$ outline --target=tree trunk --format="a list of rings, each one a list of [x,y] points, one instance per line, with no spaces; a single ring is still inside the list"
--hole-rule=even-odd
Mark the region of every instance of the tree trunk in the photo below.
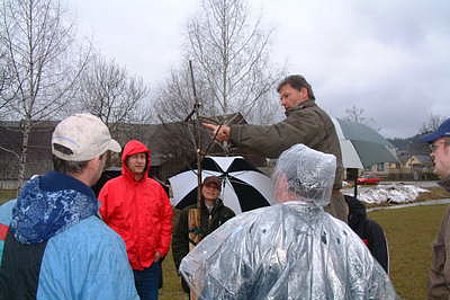
[[[18,171],[18,193],[19,193],[23,186],[25,181],[26,171],[26,166],[28,150],[28,146],[29,136],[31,129],[31,124],[30,120],[25,120],[23,126],[23,132],[21,153],[20,155]]]
[[[201,224],[200,223],[200,214],[201,216],[200,207],[199,205],[196,209],[190,209],[189,211],[188,218],[189,240],[189,251],[193,250],[198,243],[199,243],[202,237],[199,232]],[[191,288],[190,295],[190,299],[192,300],[196,300],[197,296]]]

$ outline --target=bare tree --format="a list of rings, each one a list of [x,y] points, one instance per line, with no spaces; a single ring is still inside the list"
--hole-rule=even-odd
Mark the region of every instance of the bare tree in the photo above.
[[[64,12],[59,0],[3,0],[1,8],[1,22],[2,29],[1,46],[6,49],[5,60],[9,68],[12,90],[16,91],[12,100],[7,103],[8,108],[11,112],[10,118],[21,120],[22,141],[18,173],[19,187],[22,186],[25,176],[28,149],[29,135],[36,122],[52,118],[59,117],[65,104],[71,101],[75,95],[74,87],[87,60],[87,55],[77,55],[72,52],[72,26],[63,18]],[[74,61],[73,57],[80,58]]]
[[[265,32],[261,31],[261,18],[252,21],[248,2],[240,0],[203,0],[202,5],[202,14],[191,22],[188,27],[190,50],[189,54],[201,67],[200,77],[207,82],[213,101],[213,106],[224,114],[239,111],[246,117],[260,99],[273,87],[275,81],[268,70],[268,57],[269,43],[272,31]]]
[[[121,123],[138,120],[138,109],[143,107],[148,94],[148,89],[141,78],[133,77],[129,75],[126,69],[121,67],[113,60],[107,61],[97,56],[93,58],[92,62],[82,75],[81,86],[80,101],[83,109],[86,110],[102,119],[110,128],[113,133],[117,130],[117,126]],[[139,120],[144,118],[141,113]]]
[[[366,117],[365,113],[365,109],[354,105],[350,108],[345,110],[346,114],[343,118],[345,120],[363,124],[377,131],[380,131],[381,129],[373,118],[370,118]]]
[[[0,119],[6,118],[9,112],[9,103],[14,99],[15,95],[14,91],[11,90],[11,76],[10,67],[8,64],[7,55],[7,51],[2,43],[0,43]],[[4,36],[2,28],[0,26],[0,40]]]
[[[362,108],[354,105],[350,108],[348,109],[344,109],[346,114],[344,118],[346,120],[355,122],[359,123],[363,123],[366,121],[366,117],[364,115],[365,110]]]
[[[182,121],[191,113],[194,108],[195,102],[191,82],[190,72],[187,64],[179,70],[171,72],[171,77],[167,79],[161,87],[156,95],[156,111],[158,120],[164,123]],[[200,108],[202,112],[206,111],[210,114],[214,115],[219,113],[212,105],[211,98],[208,93],[207,85],[202,80],[196,80],[197,91],[199,99],[202,99]]]
[[[427,121],[423,123],[420,129],[419,130],[419,134],[424,134],[432,132],[436,130],[442,123],[445,119],[444,116],[440,115],[430,114],[430,115]]]
[[[190,58],[194,64],[199,96],[202,101],[202,115],[228,114],[238,112],[248,119],[253,119],[253,113],[260,114],[254,107],[263,108],[262,111],[273,111],[274,102],[268,99],[267,95],[273,88],[275,83],[279,78],[279,73],[273,72],[274,68],[269,65],[269,42],[272,35],[272,30],[263,32],[260,18],[256,19],[250,15],[250,8],[245,0],[203,0],[201,12],[188,24],[187,31],[186,63]],[[186,68],[182,68],[180,72],[170,78],[167,87],[167,92],[175,101],[171,105],[178,105],[178,110],[169,109],[164,112],[165,116],[172,110],[173,119],[182,120],[182,113],[189,109],[194,101],[188,91],[191,85]],[[165,102],[168,98],[159,98],[158,103]]]

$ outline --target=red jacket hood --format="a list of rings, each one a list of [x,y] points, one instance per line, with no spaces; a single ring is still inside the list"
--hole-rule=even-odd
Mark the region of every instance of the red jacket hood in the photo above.
[[[144,180],[148,177],[148,173],[150,169],[151,161],[151,152],[144,144],[137,140],[130,140],[125,146],[122,155],[121,159],[122,161],[122,175],[123,175],[128,178],[134,180],[134,176],[133,174],[128,168],[126,164],[126,161],[129,156],[139,153],[146,153],[147,157],[146,168],[143,179]]]

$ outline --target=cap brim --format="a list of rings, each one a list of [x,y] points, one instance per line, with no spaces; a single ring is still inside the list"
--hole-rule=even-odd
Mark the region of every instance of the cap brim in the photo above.
[[[120,145],[116,140],[112,139],[111,139],[108,144],[107,149],[108,150],[119,153],[122,149]]]
[[[421,142],[428,143],[434,142],[436,140],[442,137],[441,135],[435,132],[434,132],[432,133],[431,133],[421,137],[420,140]]]

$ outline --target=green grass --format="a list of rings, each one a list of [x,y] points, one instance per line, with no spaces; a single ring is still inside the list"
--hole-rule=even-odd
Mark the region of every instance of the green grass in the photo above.
[[[0,204],[1,204],[8,200],[16,198],[16,190],[0,190]]]
[[[426,299],[426,288],[428,272],[431,261],[431,248],[432,242],[436,234],[447,205],[433,205],[431,206],[422,206],[388,210],[380,210],[369,213],[369,217],[380,223],[385,230],[389,242],[390,262],[390,276],[398,293],[402,299]],[[163,270],[164,282],[163,287],[160,291],[160,299],[167,300],[187,299],[180,286],[180,279],[176,272],[170,251],[163,263]],[[0,191],[0,203],[15,197],[15,193],[11,191]]]
[[[188,299],[187,294],[183,291],[181,287],[180,278],[177,273],[173,260],[171,250],[163,262],[163,287],[160,291],[160,295],[159,299],[164,300],[169,300]]]
[[[447,205],[431,205],[388,210],[381,210],[372,212],[368,215],[380,224],[384,229],[386,233],[389,245],[390,261],[390,276],[399,295],[404,299],[426,299],[428,273],[431,260],[432,242],[436,234]]]

